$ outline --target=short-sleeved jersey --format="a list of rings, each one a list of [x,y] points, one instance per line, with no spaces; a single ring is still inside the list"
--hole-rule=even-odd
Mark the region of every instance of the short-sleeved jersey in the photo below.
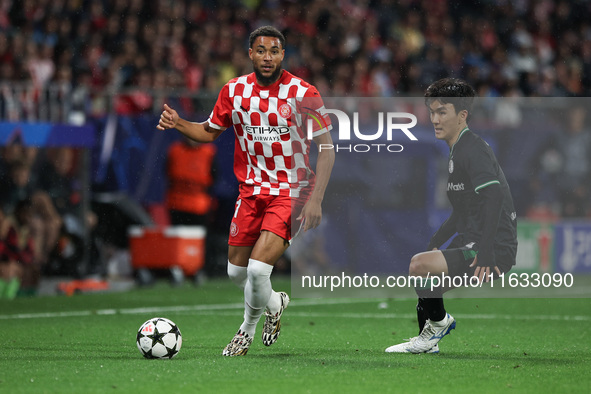
[[[257,83],[254,72],[231,80],[222,88],[208,122],[210,127],[221,130],[234,126],[236,139],[234,155],[234,172],[241,185],[241,192],[245,195],[280,195],[298,197],[304,188],[313,187],[315,176],[309,165],[310,140],[307,136],[308,118],[313,119],[312,125],[314,138],[331,130],[330,119],[324,111],[324,104],[316,88],[283,69],[281,77],[271,86],[262,86]]]
[[[457,141],[450,149],[448,168],[449,173],[447,189],[447,194],[457,218],[456,229],[466,242],[480,242],[483,231],[482,205],[484,201],[478,197],[478,191],[493,184],[499,184],[501,188],[503,197],[502,211],[493,243],[497,247],[509,248],[516,253],[517,244],[516,215],[509,186],[504,175],[490,146],[483,140],[466,127],[460,134]]]

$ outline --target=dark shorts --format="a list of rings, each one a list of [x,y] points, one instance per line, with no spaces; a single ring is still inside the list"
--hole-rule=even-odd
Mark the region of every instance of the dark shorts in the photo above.
[[[476,270],[476,266],[470,267],[477,254],[477,245],[464,244],[459,240],[454,239],[447,249],[441,250],[446,260],[448,268],[448,275],[451,277],[467,275],[472,276]],[[496,265],[501,273],[505,273],[509,271],[516,262],[516,252],[511,248],[501,248],[497,247],[495,250],[495,259]],[[492,266],[490,272],[494,274],[493,279],[497,279],[498,275]]]

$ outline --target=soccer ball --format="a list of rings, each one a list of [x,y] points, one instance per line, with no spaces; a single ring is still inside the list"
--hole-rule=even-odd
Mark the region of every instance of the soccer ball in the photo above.
[[[181,333],[177,325],[169,319],[159,317],[155,317],[148,320],[142,324],[137,333],[136,342],[138,348],[144,357],[151,359],[171,359],[177,355],[182,345],[182,338]]]

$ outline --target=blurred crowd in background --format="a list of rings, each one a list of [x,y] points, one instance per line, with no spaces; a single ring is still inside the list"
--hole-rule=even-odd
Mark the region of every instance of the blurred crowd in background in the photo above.
[[[69,113],[65,120],[79,124],[89,117],[101,117],[113,110],[119,115],[158,114],[166,97],[175,95],[178,111],[190,118],[209,110],[186,97],[216,97],[221,87],[232,77],[253,72],[248,53],[248,33],[264,24],[278,27],[287,37],[283,67],[316,86],[323,96],[375,97],[420,96],[431,82],[443,77],[461,77],[473,85],[480,97],[587,97],[591,94],[591,2],[550,0],[482,0],[478,1],[424,0],[347,0],[325,1],[238,0],[0,0],[0,107],[5,121],[33,120],[34,106],[51,86],[56,91],[53,102],[59,102],[60,92],[68,92]],[[66,147],[38,154],[36,147],[2,147],[0,161],[0,224],[7,223],[16,228],[23,246],[34,236],[39,247],[26,256],[37,268],[50,262],[52,253],[67,253],[63,239],[65,218],[80,208],[79,185],[75,168],[80,153]],[[539,160],[531,165],[531,194],[547,195],[547,185],[564,185],[549,192],[563,205],[549,211],[562,217],[584,217],[590,214],[589,189],[591,182],[591,134],[584,111],[573,112],[572,125],[540,146]],[[33,209],[36,215],[20,214],[16,208],[25,196],[29,202],[22,210]],[[91,230],[96,224],[95,216],[82,218]],[[113,101],[105,100],[105,93],[112,94]]]
[[[252,71],[247,52],[249,33],[258,26],[271,24],[283,31],[287,38],[285,68],[315,85],[326,96],[365,96],[420,95],[430,82],[443,76],[461,77],[477,87],[480,96],[588,96],[591,85],[591,6],[588,1],[534,0],[427,1],[423,0],[339,0],[335,1],[195,0],[1,0],[0,5],[0,81],[31,82],[41,87],[52,82],[86,86],[96,91],[126,87],[164,89],[179,89],[216,94],[227,80]],[[152,107],[138,99],[138,109]]]

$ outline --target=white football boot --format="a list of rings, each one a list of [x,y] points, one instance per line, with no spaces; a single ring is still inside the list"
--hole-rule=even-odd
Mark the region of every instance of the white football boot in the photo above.
[[[389,353],[411,353],[415,354],[422,353],[438,353],[439,351],[438,342],[453,329],[455,329],[456,323],[454,318],[448,313],[445,318],[440,322],[433,322],[428,319],[425,325],[419,336],[411,338],[408,342],[403,343],[389,347],[385,351]]]

